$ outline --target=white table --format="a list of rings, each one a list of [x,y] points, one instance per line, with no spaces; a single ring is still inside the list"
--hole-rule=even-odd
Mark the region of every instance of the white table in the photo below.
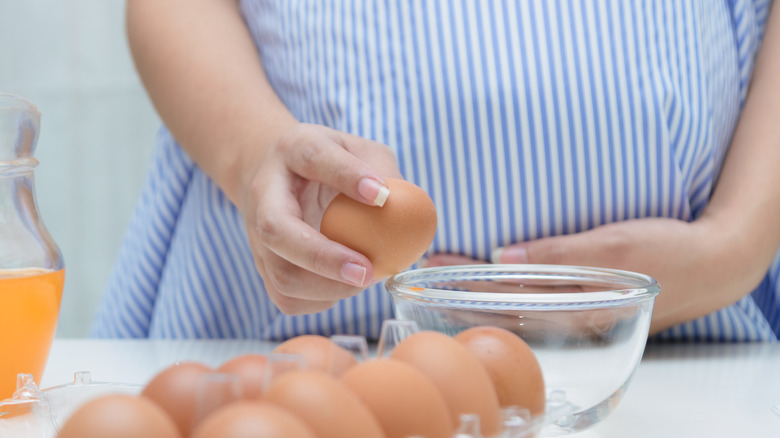
[[[637,438],[699,438],[776,438],[780,435],[780,343],[770,344],[650,345],[620,405],[604,422],[584,432],[568,436],[575,438],[628,437]],[[42,384],[44,388],[71,382],[75,371],[91,371],[93,381],[112,381],[142,384],[157,372],[178,360],[198,360],[215,366],[235,355],[251,352],[267,353],[275,344],[247,341],[110,341],[57,339],[53,347]]]

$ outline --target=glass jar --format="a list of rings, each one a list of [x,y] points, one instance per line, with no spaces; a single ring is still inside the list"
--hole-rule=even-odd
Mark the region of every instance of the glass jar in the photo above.
[[[32,103],[18,96],[0,93],[0,400],[10,397],[15,390],[17,373],[31,373],[39,384],[48,357],[58,318],[64,282],[64,266],[61,252],[46,228],[38,211],[34,187],[34,168],[39,162],[33,157],[39,130],[40,113]]]

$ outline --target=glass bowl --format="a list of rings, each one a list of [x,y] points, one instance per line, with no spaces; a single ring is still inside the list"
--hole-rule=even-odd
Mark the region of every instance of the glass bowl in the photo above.
[[[470,327],[484,325],[501,327],[516,333],[528,343],[536,355],[543,372],[548,399],[564,397],[574,412],[554,422],[554,435],[584,430],[601,421],[613,411],[622,397],[641,358],[646,344],[654,301],[660,290],[658,283],[649,276],[632,272],[600,268],[554,265],[506,265],[496,264],[437,267],[405,271],[389,279],[385,285],[394,302],[396,318],[416,321],[421,330],[434,330],[453,336]]]

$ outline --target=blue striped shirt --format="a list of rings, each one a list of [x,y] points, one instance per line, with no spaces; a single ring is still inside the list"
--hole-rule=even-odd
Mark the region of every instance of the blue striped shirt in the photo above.
[[[403,175],[431,194],[441,219],[430,251],[462,254],[486,261],[493,248],[517,242],[583,231],[611,222],[647,217],[695,220],[708,203],[745,98],[769,7],[769,0],[606,1],[542,0],[514,1],[242,0],[241,8],[273,89],[299,121],[324,125],[387,144],[395,151]],[[319,314],[286,317],[269,301],[252,259],[240,213],[163,128],[147,184],[132,221],[93,329],[95,336],[116,337],[233,338],[283,339],[305,333],[348,333],[377,338],[381,321],[394,315],[389,295],[378,285]],[[736,304],[658,335],[659,339],[714,340],[776,340],[780,330],[780,256],[758,288]]]

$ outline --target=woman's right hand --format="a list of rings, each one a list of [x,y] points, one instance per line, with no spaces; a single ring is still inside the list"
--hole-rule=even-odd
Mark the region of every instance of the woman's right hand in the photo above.
[[[401,177],[391,150],[384,145],[320,126],[300,124],[276,94],[266,76],[259,54],[236,1],[184,0],[134,0],[127,3],[128,38],[136,66],[157,111],[182,148],[242,211],[255,261],[271,299],[283,312],[290,314],[310,313],[326,309],[336,301],[354,295],[363,289],[372,277],[372,267],[364,256],[327,239],[318,232],[321,216],[328,203],[340,192],[365,203],[372,203],[386,177]]]
[[[325,209],[339,192],[368,205],[382,204],[387,194],[385,177],[401,177],[395,156],[387,146],[323,126],[299,123],[286,131],[274,145],[267,149],[258,166],[244,178],[240,203],[255,264],[264,282],[269,297],[283,313],[291,315],[317,312],[328,309],[337,301],[357,294],[370,284],[373,274],[371,263],[365,256],[327,238],[319,232],[319,226]]]

